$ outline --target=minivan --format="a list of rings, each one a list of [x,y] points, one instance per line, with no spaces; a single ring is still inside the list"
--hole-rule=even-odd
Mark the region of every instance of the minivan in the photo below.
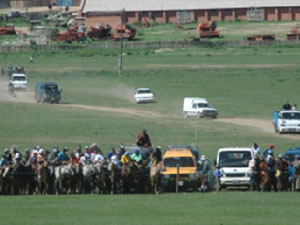
[[[59,103],[61,99],[61,94],[62,90],[60,89],[59,88],[58,84],[57,84],[53,82],[41,82],[37,84],[35,90],[35,98],[38,104],[39,103],[47,103],[45,102],[54,103]]]

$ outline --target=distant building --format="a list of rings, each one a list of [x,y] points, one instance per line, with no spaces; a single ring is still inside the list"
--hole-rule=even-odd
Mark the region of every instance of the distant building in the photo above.
[[[212,1],[204,0],[83,0],[81,6],[81,12],[85,19],[87,27],[89,27],[101,22],[109,24],[114,27],[120,23],[121,19],[121,12],[123,8],[125,10],[123,22],[133,23],[142,21],[145,19],[150,20],[154,20],[159,23],[166,23],[170,22],[175,23],[182,23],[194,21],[198,22],[213,21],[223,21],[247,20],[251,21],[272,20],[300,20],[300,0],[210,0]]]

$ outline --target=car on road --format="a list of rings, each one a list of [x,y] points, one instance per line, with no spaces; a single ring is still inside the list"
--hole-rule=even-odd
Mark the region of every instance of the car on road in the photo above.
[[[218,111],[214,108],[209,105],[207,100],[205,98],[187,97],[185,99],[184,97],[183,112],[185,117],[194,116],[198,117],[199,118],[208,117],[213,118],[217,118],[218,114]]]
[[[136,104],[137,103],[144,103],[153,102],[154,100],[154,93],[148,88],[139,88],[137,89],[136,89],[134,97],[135,97]]]
[[[280,134],[283,133],[299,133],[300,131],[300,112],[297,110],[283,110],[281,111],[275,111],[272,113],[273,119],[273,123],[275,131],[275,132]]]
[[[52,103],[59,103],[61,99],[61,95],[62,89],[59,89],[59,87],[57,83],[53,82],[41,82],[37,84],[35,88],[35,98],[38,104],[39,103],[47,103],[45,102]]]
[[[27,89],[28,81],[27,76],[25,74],[19,73],[13,73],[11,76],[10,80],[10,84],[12,84],[13,88],[16,89],[21,89],[25,90]]]

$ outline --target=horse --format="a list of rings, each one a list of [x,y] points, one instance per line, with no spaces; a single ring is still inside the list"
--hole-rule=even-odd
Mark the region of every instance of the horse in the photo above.
[[[161,171],[163,167],[163,162],[161,161],[155,164],[152,164],[150,168],[150,182],[152,190],[156,195],[157,193],[158,195],[159,191],[161,176]]]
[[[79,163],[74,163],[73,162],[72,167],[74,173],[71,179],[71,193],[73,194],[80,193],[78,194],[83,193],[84,185],[84,177],[82,171],[82,165]]]
[[[158,194],[159,192],[160,183],[161,175],[161,171],[163,167],[162,154],[160,148],[155,148],[153,152],[151,153],[150,158],[151,162],[149,178],[150,178],[150,182],[152,190],[155,194]]]
[[[83,166],[83,173],[84,189],[84,193],[89,194],[87,193],[92,193],[92,191],[94,187],[94,177],[97,171],[96,167],[92,164],[88,164]]]
[[[121,177],[121,173],[117,165],[116,166],[113,162],[109,162],[108,167],[108,171],[110,174],[108,178],[108,180],[110,188],[110,193],[113,194],[118,193],[122,193],[122,189],[121,184],[122,180]]]
[[[98,194],[102,193],[103,195],[106,191],[107,186],[106,182],[106,178],[107,166],[104,161],[101,162],[96,164],[96,171],[97,171],[95,175],[95,185],[96,191]]]
[[[47,194],[48,192],[48,170],[47,165],[48,167],[48,163],[47,161],[43,161],[45,162],[38,163],[37,170],[37,181],[38,193],[41,194]]]
[[[56,194],[69,193],[71,192],[70,188],[71,178],[73,176],[74,172],[73,172],[71,164],[66,164],[68,165],[63,165],[55,167],[55,182]]]

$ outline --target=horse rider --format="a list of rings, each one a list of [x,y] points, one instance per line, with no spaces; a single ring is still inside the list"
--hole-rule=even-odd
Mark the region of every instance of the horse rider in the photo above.
[[[150,138],[148,134],[146,129],[143,129],[141,133],[138,135],[136,145],[142,147],[149,147],[153,146],[151,144]]]

